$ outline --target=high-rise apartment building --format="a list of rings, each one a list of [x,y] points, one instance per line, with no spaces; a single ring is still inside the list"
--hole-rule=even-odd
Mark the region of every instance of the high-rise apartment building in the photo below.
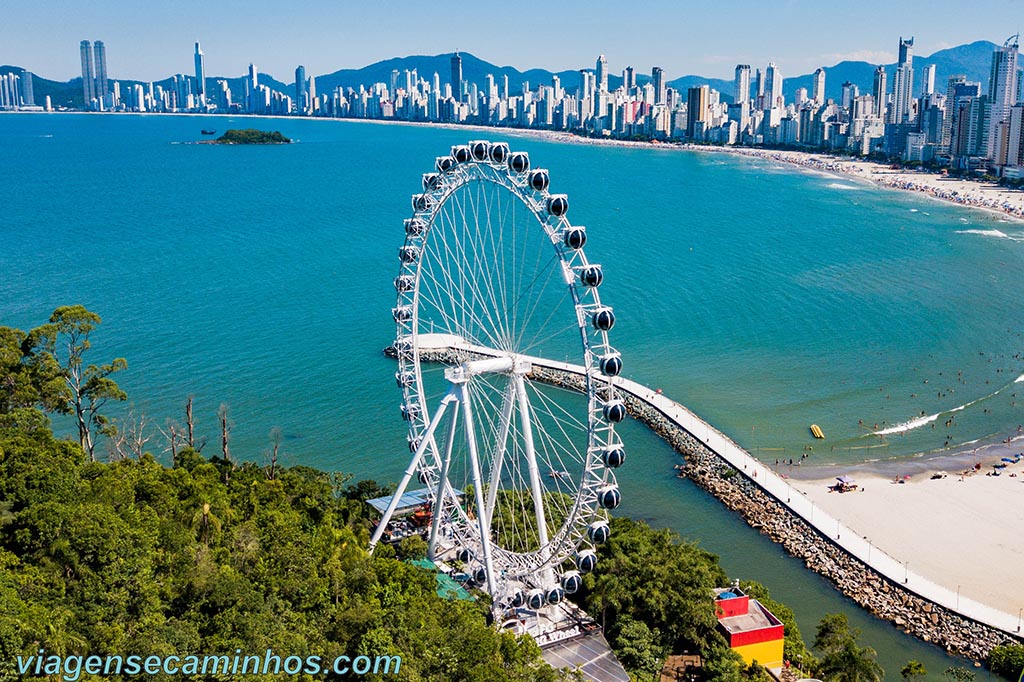
[[[945,103],[945,113],[940,144],[940,151],[952,153],[953,134],[961,122],[957,119],[961,111],[960,101],[969,98],[976,98],[980,96],[980,83],[968,82],[965,75],[953,75],[948,79]]]
[[[307,87],[305,69],[303,65],[299,65],[295,71],[295,103],[296,111],[300,113],[309,113],[309,105],[307,99]],[[397,70],[393,70],[392,75],[392,84],[390,96],[394,102],[398,74]]]
[[[842,84],[842,94],[841,105],[843,109],[851,110],[854,101],[859,95],[859,89],[857,85],[849,81],[847,81]]]
[[[774,62],[770,62],[765,72],[765,88],[764,109],[780,108],[784,107],[783,82],[781,72],[778,67]]]
[[[652,70],[652,79],[654,87],[654,104],[664,104],[666,97],[663,69],[655,66]]]
[[[91,103],[95,96],[95,73],[94,69],[92,45],[87,39],[80,42],[83,94],[85,108],[91,108]]]
[[[451,58],[450,62],[451,74],[451,85],[453,97],[457,100],[461,101],[463,76],[462,65],[462,60],[457,50]]]
[[[109,93],[105,47],[102,41],[98,40],[94,42],[94,57],[96,73],[96,81],[95,85],[94,96],[101,101],[101,108],[103,102]]]
[[[607,59],[602,53],[597,59],[596,64],[596,76],[598,92],[608,92],[608,74]]]
[[[935,92],[935,84],[936,64],[929,64],[923,71],[922,78],[921,97],[927,97],[931,95]]]
[[[197,85],[196,93],[200,100],[200,104],[204,104],[206,99],[205,76],[205,58],[200,46],[200,42],[196,42],[194,58],[195,74]]]
[[[992,58],[989,87],[990,118],[983,153],[991,159],[994,155],[996,146],[995,142],[998,124],[1008,122],[1011,107],[1016,104],[1018,71],[1017,67],[1018,49],[1017,38],[1015,35],[1002,46],[995,49]]]
[[[893,78],[893,104],[890,114],[890,123],[901,123],[908,122],[912,115],[913,70],[912,61],[914,37],[904,41],[901,36],[899,47],[899,58]]]
[[[875,116],[880,119],[884,119],[886,114],[887,88],[886,90],[887,76],[884,65],[880,65],[876,69],[874,77],[873,95],[875,104]]]
[[[738,64],[735,70],[735,94],[734,101],[737,103],[747,102],[750,98],[750,65],[742,64]]]
[[[824,104],[825,100],[825,72],[823,68],[818,68],[814,73],[813,81],[812,98],[816,106],[820,106]]]
[[[35,106],[33,81],[33,77],[32,73],[22,69],[21,76],[21,82],[23,106]]]
[[[687,102],[687,138],[703,137],[704,128],[708,119],[709,86],[703,85],[689,88]]]
[[[627,66],[623,73],[624,86],[627,94],[631,93],[636,84],[634,70],[632,66]]]

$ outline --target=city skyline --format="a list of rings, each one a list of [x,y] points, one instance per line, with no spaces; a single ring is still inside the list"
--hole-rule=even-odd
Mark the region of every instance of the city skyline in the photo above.
[[[0,47],[0,63],[15,65],[56,80],[68,80],[81,73],[77,56],[65,46],[98,35],[115,51],[109,72],[121,79],[150,80],[193,70],[187,44],[204,43],[207,75],[233,77],[245,73],[249,63],[256,62],[264,72],[286,82],[298,63],[312,76],[363,66],[392,57],[464,51],[494,63],[526,69],[575,70],[591,64],[596,53],[609,55],[609,73],[618,74],[629,65],[646,74],[652,65],[663,68],[669,80],[691,74],[730,80],[736,63],[778,63],[785,73],[809,73],[847,59],[888,64],[897,61],[892,34],[920,36],[913,50],[922,55],[983,38],[997,42],[1016,31],[1011,0],[991,0],[969,4],[949,1],[906,3],[895,7],[876,0],[863,1],[851,16],[793,0],[765,14],[762,4],[743,0],[732,8],[741,21],[720,23],[720,29],[708,28],[687,2],[678,5],[660,0],[647,4],[632,22],[612,21],[622,7],[573,1],[555,6],[522,2],[511,15],[497,9],[444,3],[428,6],[400,1],[388,10],[389,19],[399,13],[409,21],[385,21],[374,5],[337,6],[318,2],[308,3],[300,10],[266,2],[201,5],[188,0],[171,8],[160,3],[137,7],[113,0],[90,2],[88,15],[58,9],[55,2],[5,8],[5,17],[21,26],[40,26],[39,17],[62,15],[61,25],[16,33]],[[501,31],[479,30],[497,24]]]

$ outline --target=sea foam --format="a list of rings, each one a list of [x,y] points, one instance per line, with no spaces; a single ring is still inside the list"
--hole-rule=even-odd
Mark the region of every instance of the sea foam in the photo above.
[[[997,229],[969,229],[967,230],[958,230],[956,234],[972,234],[992,237],[1014,241],[1024,241],[1024,235],[1018,234],[1009,234]]]

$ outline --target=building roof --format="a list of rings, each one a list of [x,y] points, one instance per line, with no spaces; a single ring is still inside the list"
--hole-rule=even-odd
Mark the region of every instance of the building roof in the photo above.
[[[753,631],[778,626],[782,623],[769,611],[755,599],[751,599],[749,609],[747,613],[719,619],[719,623],[731,634]]]
[[[432,501],[432,491],[428,489],[421,489],[414,491],[409,491],[403,494],[399,499],[399,504],[394,513],[400,516],[411,513],[431,501]],[[389,495],[369,500],[366,502],[383,515],[392,501],[393,495]],[[460,496],[464,493],[459,490],[452,490],[456,496]]]

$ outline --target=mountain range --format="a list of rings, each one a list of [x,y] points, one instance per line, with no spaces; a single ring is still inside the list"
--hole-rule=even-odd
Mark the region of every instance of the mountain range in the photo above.
[[[329,93],[339,86],[356,88],[380,82],[390,84],[392,71],[416,70],[420,77],[430,81],[435,71],[440,75],[442,84],[449,81],[451,53],[431,56],[412,56],[392,58],[357,69],[343,69],[316,77],[317,93]],[[914,56],[914,92],[920,92],[923,69],[933,63],[936,67],[935,88],[943,93],[948,76],[962,73],[968,80],[981,82],[983,92],[987,91],[994,42],[977,41],[935,52],[927,57]],[[539,84],[551,84],[553,76],[558,76],[563,87],[571,92],[579,86],[579,70],[553,71],[533,69],[522,72],[511,66],[498,66],[462,51],[463,79],[483,87],[487,74],[493,75],[498,83],[507,75],[511,92],[518,93],[525,81],[532,88]],[[843,82],[855,83],[863,95],[872,91],[876,65],[861,61],[843,61],[826,67],[826,97],[839,101]],[[65,82],[51,81],[34,74],[33,81],[37,103],[41,103],[48,94],[54,106],[83,107],[81,77]],[[667,85],[683,93],[690,87],[706,84],[720,92],[726,101],[734,98],[734,81],[694,75],[685,75],[668,81]],[[793,101],[798,88],[812,89],[813,73],[784,78],[783,87],[787,101]],[[288,84],[261,72],[259,82],[275,90],[289,94],[294,93],[294,83]],[[244,76],[226,78],[236,101],[241,98]],[[622,82],[622,76],[609,74],[609,88],[614,91]],[[0,66],[0,74],[21,72],[21,67]],[[139,81],[120,80],[123,96],[127,88]],[[888,82],[891,86],[895,64],[887,64]],[[637,73],[637,82],[642,84],[652,79],[649,75]],[[166,78],[153,83],[169,87],[172,79]],[[222,77],[207,77],[210,83]],[[763,70],[765,65],[750,65]]]

